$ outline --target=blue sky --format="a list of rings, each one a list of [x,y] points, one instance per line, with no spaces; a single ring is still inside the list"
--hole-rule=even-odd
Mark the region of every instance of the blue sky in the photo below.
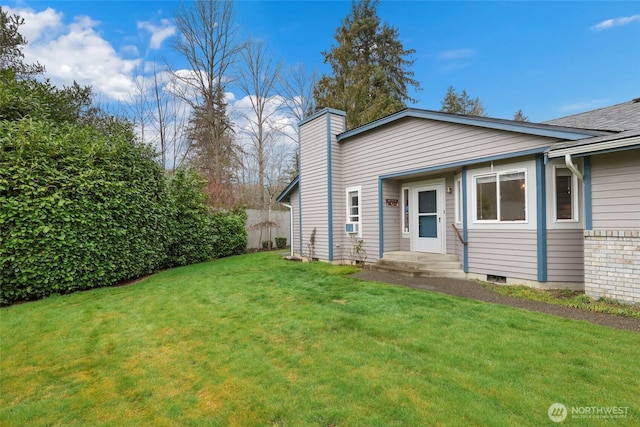
[[[438,110],[448,87],[452,85],[460,92],[463,88],[473,97],[479,97],[491,117],[511,118],[520,107],[532,121],[542,121],[626,101],[640,96],[640,1],[473,1],[382,1],[377,8],[381,20],[397,28],[405,48],[416,49],[413,71],[423,90],[411,95],[419,101],[411,107]],[[174,35],[173,14],[179,3],[171,1],[26,1],[0,1],[5,8],[26,18],[24,32],[31,43],[25,52],[29,60],[38,60],[47,67],[47,75],[55,84],[71,84],[73,80],[90,85],[105,99],[122,98],[130,88],[141,63],[159,62],[165,57],[176,68],[184,66],[171,50],[171,39]],[[307,69],[315,69],[321,74],[329,71],[320,52],[331,48],[335,31],[351,8],[351,1],[236,1],[236,21],[245,34],[261,39],[287,64],[303,63]]]

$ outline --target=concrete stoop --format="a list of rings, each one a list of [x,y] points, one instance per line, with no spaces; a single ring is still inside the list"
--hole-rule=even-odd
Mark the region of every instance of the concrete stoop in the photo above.
[[[370,266],[371,270],[396,274],[407,277],[428,277],[451,278],[466,278],[466,274],[464,274],[457,255],[408,252],[385,252],[382,258],[377,260],[376,264]]]

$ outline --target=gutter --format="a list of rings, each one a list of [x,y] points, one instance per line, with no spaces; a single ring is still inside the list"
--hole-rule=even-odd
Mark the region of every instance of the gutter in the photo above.
[[[640,136],[633,136],[631,137],[617,139],[601,142],[595,142],[587,144],[578,145],[571,147],[551,149],[547,152],[547,156],[550,158],[562,157],[568,154],[581,157],[583,156],[602,151],[609,151],[622,150],[635,147],[640,144]]]

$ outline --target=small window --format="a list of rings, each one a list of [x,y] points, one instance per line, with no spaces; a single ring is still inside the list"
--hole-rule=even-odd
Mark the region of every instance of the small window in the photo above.
[[[346,222],[349,223],[361,224],[361,191],[360,187],[356,187],[352,188],[346,188],[346,203],[347,215]],[[360,226],[356,229],[361,230]]]
[[[577,221],[577,216],[576,208],[577,202],[577,178],[568,168],[560,167],[554,167],[555,177],[554,176],[555,193],[555,213],[557,221]]]
[[[349,215],[348,221],[356,223],[359,222],[359,196],[357,191],[349,192],[348,198],[349,200],[349,212],[348,217]]]
[[[403,233],[410,233],[409,218],[410,213],[409,196],[409,189],[405,188],[403,190],[403,197],[402,204],[403,208],[402,227]]]
[[[494,221],[505,222],[526,221],[526,177],[524,171],[515,171],[513,172],[497,173],[475,177],[476,197],[476,221]]]

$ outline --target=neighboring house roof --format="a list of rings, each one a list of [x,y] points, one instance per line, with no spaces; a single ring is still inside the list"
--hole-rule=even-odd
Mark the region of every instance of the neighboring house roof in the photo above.
[[[577,128],[603,130],[619,132],[634,129],[640,128],[640,97],[630,101],[619,104],[552,120],[544,122],[546,124]]]
[[[566,141],[555,144],[548,150],[547,154],[550,158],[591,153],[640,147],[640,97],[631,101],[595,110],[553,120],[546,122],[566,126],[580,126],[617,132],[608,135],[604,135],[573,141]]]

